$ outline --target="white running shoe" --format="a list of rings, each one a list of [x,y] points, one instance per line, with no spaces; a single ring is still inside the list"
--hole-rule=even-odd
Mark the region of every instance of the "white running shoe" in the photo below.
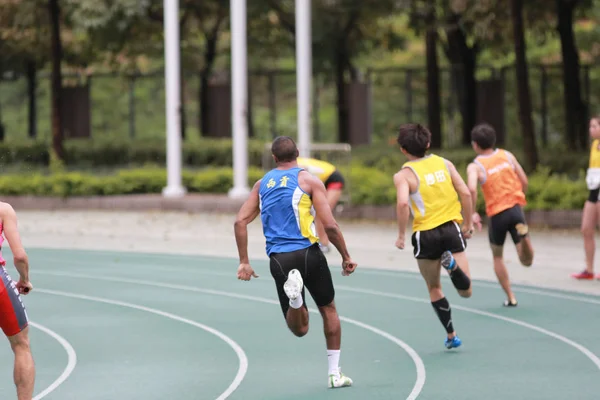
[[[352,386],[353,381],[352,380],[352,379],[342,374],[341,369],[340,371],[339,369],[337,374],[331,374],[329,375],[328,386],[330,388],[337,388],[348,387]]]
[[[285,292],[287,296],[290,300],[295,300],[299,295],[300,297],[303,287],[303,280],[300,273],[297,269],[294,269],[289,272],[288,277],[283,287]]]

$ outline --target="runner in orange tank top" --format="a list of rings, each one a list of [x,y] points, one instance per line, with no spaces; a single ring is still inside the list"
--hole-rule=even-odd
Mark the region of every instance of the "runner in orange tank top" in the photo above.
[[[517,306],[517,301],[511,288],[508,272],[503,259],[503,246],[508,232],[516,246],[521,265],[528,267],[532,265],[534,252],[528,232],[528,228],[522,207],[526,205],[526,198],[525,193],[528,182],[526,174],[514,155],[503,149],[495,148],[496,136],[494,128],[487,124],[480,124],[473,128],[471,135],[472,147],[478,155],[467,168],[468,180],[468,186],[471,193],[474,209],[476,209],[478,183],[481,184],[487,215],[489,220],[488,227],[489,240],[493,256],[494,269],[499,282],[508,297],[503,306],[512,307]],[[481,217],[476,211],[472,217],[475,224],[481,231]]]

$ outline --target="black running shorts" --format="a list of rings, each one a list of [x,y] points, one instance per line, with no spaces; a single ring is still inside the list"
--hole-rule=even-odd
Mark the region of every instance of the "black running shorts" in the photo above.
[[[327,190],[341,190],[344,188],[345,182],[343,175],[337,170],[335,170],[324,183],[325,186]]]
[[[489,228],[488,226],[489,242],[494,245],[500,246],[504,245],[507,233],[510,233],[513,241],[516,244],[520,242],[521,238],[516,229],[516,224],[526,224],[525,216],[520,205],[515,205],[513,207],[503,211],[489,218]]]
[[[597,203],[598,201],[599,196],[600,192],[600,189],[594,189],[589,191],[588,201],[592,202],[593,203]]]
[[[285,318],[289,305],[289,299],[285,293],[283,287],[291,270],[296,269],[300,272],[304,283],[304,287],[308,290],[312,297],[318,307],[329,305],[334,300],[335,294],[331,273],[326,258],[320,249],[318,243],[316,243],[307,248],[287,253],[272,253],[270,257],[270,266],[271,274],[275,282],[282,311]],[[305,292],[303,287],[302,294],[304,300],[305,298]],[[306,307],[306,301],[303,306]]]
[[[442,253],[446,251],[453,253],[457,253],[465,251],[466,247],[466,242],[463,236],[459,225],[454,221],[449,221],[433,229],[422,231],[417,231],[413,233],[412,238],[413,251],[415,258],[420,259],[435,260],[440,259]]]

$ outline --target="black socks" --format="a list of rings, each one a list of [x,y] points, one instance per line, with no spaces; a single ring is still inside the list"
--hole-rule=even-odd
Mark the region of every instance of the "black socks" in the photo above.
[[[432,305],[437,314],[440,321],[446,330],[448,334],[452,333],[454,330],[452,323],[451,314],[451,310],[450,305],[445,297],[437,301],[433,302],[432,301]]]
[[[455,269],[449,272],[450,277],[452,282],[456,289],[461,290],[468,290],[471,286],[471,282],[469,277],[461,270],[460,266],[456,265]]]

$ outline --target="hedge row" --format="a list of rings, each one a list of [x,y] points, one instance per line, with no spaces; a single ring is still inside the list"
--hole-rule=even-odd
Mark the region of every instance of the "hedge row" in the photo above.
[[[567,174],[572,178],[577,178],[581,171],[585,170],[588,166],[589,160],[589,153],[586,151],[573,152],[562,149],[546,149],[539,152],[539,162],[538,169],[549,170],[550,173],[556,173]],[[353,148],[352,155],[353,160],[358,160],[364,167],[372,167],[390,173],[398,169],[398,166],[405,161],[404,157],[395,145],[378,144]],[[450,160],[455,164],[459,171],[464,171],[469,163],[473,161],[475,154],[471,148],[462,148],[458,149],[451,149],[433,150],[434,153]],[[521,163],[525,166],[525,157],[522,149],[509,149]]]
[[[83,167],[94,167],[140,165],[149,163],[164,164],[166,159],[166,143],[162,141],[151,140],[143,141],[118,141],[74,139],[64,141],[66,163],[68,166]],[[182,147],[182,161],[184,165],[193,167],[206,166],[231,166],[233,162],[232,153],[232,141],[225,139],[203,139],[195,143],[185,142]],[[50,147],[47,143],[32,141],[22,142],[0,142],[0,166],[23,163],[32,165],[45,166],[50,165]],[[258,141],[250,140],[248,146],[249,162],[251,166],[261,167],[264,143]]]
[[[16,174],[0,176],[0,193],[7,195],[22,195],[55,196],[59,197],[134,194],[160,193],[166,184],[166,170],[156,167],[140,169],[123,170],[111,175],[98,175],[76,172],[68,172],[45,175],[39,173],[31,174]],[[229,168],[216,168],[199,171],[183,171],[182,176],[183,184],[187,187],[189,192],[202,193],[226,193],[232,185],[233,179],[233,171]],[[249,171],[249,183],[254,183],[263,175],[261,170],[254,168]]]
[[[76,139],[65,141],[66,161],[67,166],[76,168],[87,167],[98,167],[133,166],[151,163],[165,165],[165,141],[123,141],[89,140]],[[187,142],[183,144],[182,154],[184,166],[192,167],[218,166],[228,167],[232,165],[232,141],[228,139],[203,139],[193,143]],[[47,143],[29,141],[20,143],[0,142],[0,166],[23,163],[48,167],[50,158]],[[394,172],[404,162],[404,158],[395,145],[385,144],[355,147],[352,152],[352,160],[365,167],[372,167],[388,173]],[[588,152],[566,152],[562,150],[540,150],[540,166],[551,168],[551,172],[566,173],[575,176],[588,166]],[[472,149],[435,150],[436,153],[453,161],[461,170],[475,157]],[[249,165],[261,168],[265,145],[263,141],[250,140],[248,145],[249,153]],[[522,150],[514,150],[515,155],[523,161]]]
[[[158,167],[147,167],[140,169],[122,170],[114,174],[104,175],[90,174],[78,172],[62,172],[46,175],[40,173],[28,174],[8,174],[0,175],[0,192],[4,195],[29,195],[66,197],[71,196],[83,196],[129,194],[159,193],[166,184],[166,171]],[[573,181],[564,176],[550,175],[549,169],[542,169],[531,175],[528,193],[528,209],[581,209],[587,196],[584,178]],[[387,205],[395,203],[396,197],[391,175],[377,169],[354,166],[347,175],[352,203],[358,205]],[[231,168],[209,168],[195,171],[183,170],[183,182],[190,193],[225,193],[232,187],[233,173]],[[264,173],[261,169],[251,168],[249,172],[248,184],[252,186]],[[483,212],[483,200],[480,194],[478,198],[478,209]]]

